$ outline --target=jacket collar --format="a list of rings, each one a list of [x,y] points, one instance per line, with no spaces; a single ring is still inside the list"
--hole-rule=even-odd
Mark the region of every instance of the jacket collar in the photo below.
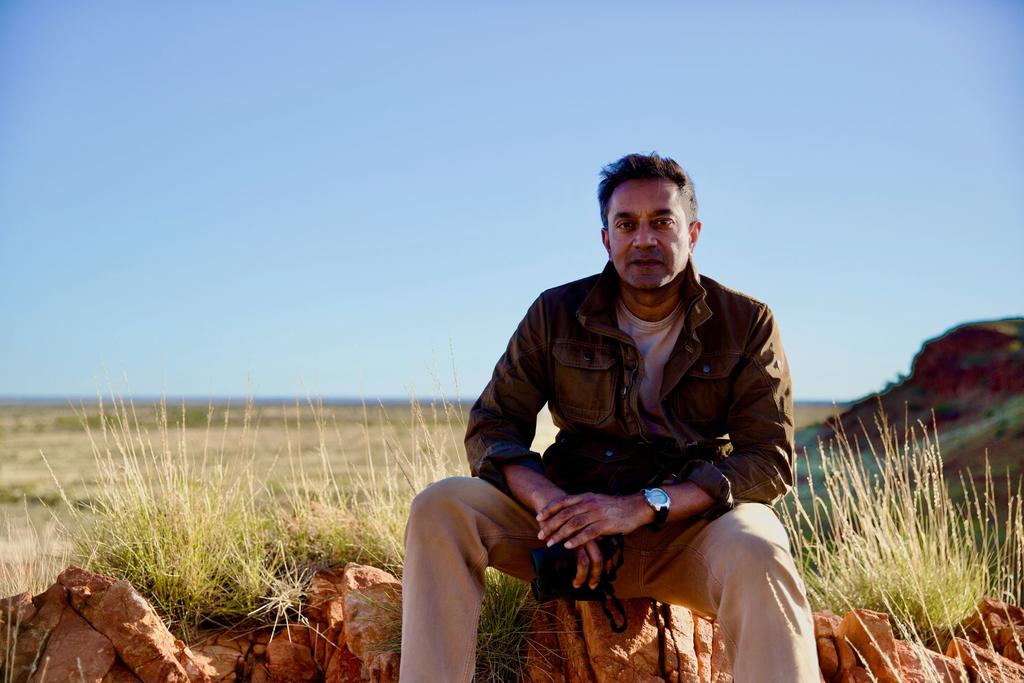
[[[592,288],[576,312],[577,319],[586,329],[610,328],[618,332],[615,315],[615,309],[619,291],[619,277],[613,263],[609,260]],[[684,329],[691,331],[708,319],[712,315],[706,303],[707,292],[701,284],[699,275],[691,257],[684,272],[681,284],[684,315]]]

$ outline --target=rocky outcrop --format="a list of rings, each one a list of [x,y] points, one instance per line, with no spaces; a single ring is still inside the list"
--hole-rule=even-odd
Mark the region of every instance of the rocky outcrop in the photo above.
[[[845,683],[849,681],[876,681],[880,683],[960,683],[965,672],[959,661],[894,638],[888,615],[868,610],[858,609],[847,613],[842,619],[828,611],[814,614],[815,630],[820,668],[823,680],[829,683]]]
[[[3,601],[8,608],[0,616],[0,631],[8,632],[11,647],[4,649],[4,673],[13,683],[55,681],[128,681],[190,683],[209,683],[210,669],[194,657],[190,649],[172,635],[148,603],[129,583],[102,576],[71,565],[46,592],[32,598],[30,608],[23,595]]]
[[[841,430],[851,437],[860,436],[864,428],[874,439],[876,415],[881,411],[892,420],[914,426],[919,421],[931,426],[933,416],[942,438],[943,461],[948,468],[976,467],[983,463],[986,453],[995,470],[1000,471],[1006,466],[1016,473],[1024,459],[1024,407],[1018,398],[1024,393],[1024,319],[1012,318],[959,325],[925,343],[912,361],[910,374],[876,394],[869,395],[853,403],[838,417],[830,419],[817,433],[800,439],[804,443],[813,445],[819,438],[826,441]]]
[[[374,568],[351,564],[318,572],[310,583],[303,611],[306,622],[255,630],[210,632],[189,647],[172,636],[147,602],[127,583],[70,566],[47,591],[34,597],[27,593],[0,600],[0,680],[21,683],[63,682],[128,683],[156,681],[285,683],[390,683],[397,680],[400,661],[397,650],[400,621],[401,584],[394,576]],[[624,633],[613,633],[597,603],[558,600],[535,608],[523,663],[524,683],[613,683],[732,683],[733,677],[717,624],[706,616],[685,608],[639,599],[624,601],[629,625]],[[833,683],[864,681],[907,683],[1024,682],[1024,609],[985,598],[941,654],[895,638],[887,614],[855,609],[842,617],[826,611],[814,614],[814,627],[822,682]]]
[[[619,635],[611,631],[606,618],[596,603],[559,600],[535,610],[525,661],[526,680],[534,683],[558,681],[636,682],[677,681],[709,683],[731,683],[732,677],[715,624],[711,619],[682,607],[656,604],[647,599],[623,600],[627,618],[627,629]]]

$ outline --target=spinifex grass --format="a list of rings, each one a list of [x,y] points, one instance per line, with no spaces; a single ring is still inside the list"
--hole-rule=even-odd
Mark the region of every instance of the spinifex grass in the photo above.
[[[522,657],[530,632],[533,610],[540,609],[530,594],[528,584],[489,568],[485,573],[485,587],[476,648],[477,665],[474,680],[495,683],[502,681],[522,681]]]
[[[16,525],[13,519],[5,519],[5,528],[0,531],[0,598],[27,591],[38,593],[43,591],[53,583],[54,577],[68,565],[71,549],[61,533],[59,523],[48,521],[39,526],[33,522],[25,501],[26,508],[23,522]]]
[[[270,489],[271,465],[260,459],[259,417],[251,400],[245,404],[240,433],[224,408],[210,405],[201,449],[185,430],[195,428],[195,409],[183,405],[180,417],[162,401],[154,407],[155,415],[138,415],[134,402],[116,397],[109,412],[101,399],[97,419],[81,419],[92,446],[99,481],[84,507],[74,502],[56,482],[72,519],[75,559],[91,569],[131,581],[177,633],[187,640],[200,626],[251,621],[271,623],[301,619],[301,598],[314,569],[354,561],[375,565],[401,576],[404,528],[412,499],[424,486],[445,476],[468,473],[460,448],[464,430],[463,411],[443,398],[425,406],[412,399],[409,424],[395,425],[380,406],[377,417],[364,408],[362,424],[365,459],[354,462],[343,457],[352,438],[320,401],[309,400],[284,419],[284,456],[292,477]],[[525,583],[488,571],[478,639],[479,680],[518,680],[530,603]],[[313,421],[316,445],[302,444],[302,421]],[[223,410],[223,434],[213,439],[215,412]],[[391,630],[400,634],[400,613],[394,613]],[[238,437],[235,449],[225,447],[228,433]]]
[[[902,440],[882,415],[877,422],[880,441],[877,447],[869,438],[867,455],[844,432],[827,445],[820,445],[821,481],[807,475],[811,494],[803,504],[795,494],[781,507],[814,609],[830,609],[840,614],[854,608],[868,608],[891,614],[898,637],[933,645],[942,644],[961,621],[972,613],[980,597],[987,595],[1020,603],[1024,554],[1020,485],[1007,491],[1008,508],[996,511],[993,480],[989,471],[982,493],[965,483],[965,502],[956,504],[950,497],[935,430],[921,425],[905,429]]]
[[[310,402],[309,407],[319,435],[317,472],[307,472],[302,465],[293,474],[294,485],[285,490],[284,503],[288,525],[283,531],[291,554],[297,557],[329,559],[334,563],[357,561],[379,567],[400,576],[402,571],[404,530],[412,499],[427,485],[444,477],[467,473],[463,461],[455,455],[461,450],[462,416],[457,407],[443,399],[424,408],[415,398],[411,402],[410,424],[396,427],[381,408],[379,435],[369,434],[369,417],[364,411],[364,425],[367,448],[362,468],[350,464],[342,473],[334,473],[327,438],[333,435],[339,447],[344,443],[338,425],[326,415],[321,402]],[[400,430],[412,435],[411,450],[407,450],[395,435]],[[292,453],[289,439],[289,463],[297,460]]]
[[[158,404],[156,444],[147,428],[140,423],[133,403],[115,399],[113,415],[106,414],[100,400],[100,436],[94,435],[88,422],[82,421],[91,439],[100,484],[86,509],[79,509],[60,491],[76,524],[74,538],[77,556],[89,569],[128,580],[142,592],[172,627],[185,635],[203,622],[227,623],[239,621],[258,607],[267,594],[267,576],[277,575],[277,555],[269,552],[272,515],[259,502],[260,490],[246,456],[252,456],[256,430],[249,429],[253,403],[246,404],[241,449],[244,455],[232,468],[225,463],[223,443],[218,453],[211,453],[209,445],[211,406],[201,461],[189,453],[183,423],[175,440],[164,400]]]

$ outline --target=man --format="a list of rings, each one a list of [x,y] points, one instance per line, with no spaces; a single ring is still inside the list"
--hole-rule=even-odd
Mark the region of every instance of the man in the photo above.
[[[691,258],[701,231],[691,179],[675,161],[655,155],[628,155],[604,168],[598,194],[602,220],[601,237],[610,260],[601,274],[544,291],[527,312],[471,414],[465,442],[474,478],[453,478],[431,485],[415,498],[407,527],[401,681],[469,681],[473,674],[475,637],[486,567],[491,566],[528,581],[532,575],[530,550],[560,542],[577,554],[576,586],[597,586],[605,565],[597,540],[623,533],[623,562],[614,585],[618,597],[647,597],[716,615],[737,682],[818,682],[813,628],[805,591],[791,557],[785,530],[770,507],[793,483],[793,413],[789,370],[772,313],[765,305],[697,274]],[[538,412],[546,402],[560,433],[542,459],[531,448]]]

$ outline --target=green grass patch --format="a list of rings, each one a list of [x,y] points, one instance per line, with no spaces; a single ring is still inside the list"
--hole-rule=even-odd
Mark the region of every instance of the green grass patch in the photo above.
[[[880,416],[877,426],[882,440],[877,444],[866,442],[867,453],[844,434],[820,448],[816,471],[807,471],[805,490],[786,499],[780,510],[789,531],[813,608],[841,612],[860,607],[889,613],[899,637],[937,647],[945,643],[959,623],[973,612],[979,599],[985,595],[1021,604],[1024,551],[1020,482],[998,498],[990,471],[980,492],[969,479],[958,482],[965,496],[960,503],[951,498],[934,429],[919,424],[899,434]],[[1007,501],[1005,508],[997,508],[996,499]]]

